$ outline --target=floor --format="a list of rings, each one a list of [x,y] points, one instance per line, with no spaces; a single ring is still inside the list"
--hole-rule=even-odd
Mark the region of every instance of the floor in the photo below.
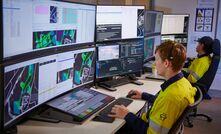
[[[219,92],[214,91],[209,94],[213,97],[212,100],[203,100],[198,107],[198,113],[204,113],[211,116],[213,120],[211,121],[213,122],[208,122],[204,119],[206,118],[195,118],[193,121],[193,128],[191,128],[185,127],[184,132],[184,134],[221,134],[221,98],[221,93]]]

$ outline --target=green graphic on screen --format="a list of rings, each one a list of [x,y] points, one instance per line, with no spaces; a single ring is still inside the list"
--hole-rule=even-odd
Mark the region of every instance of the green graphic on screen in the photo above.
[[[60,83],[69,80],[67,79],[72,79],[73,77],[73,68],[70,68],[57,72],[57,83]]]
[[[33,49],[38,49],[50,47],[55,46],[59,46],[67,44],[71,44],[76,43],[76,33],[77,33],[76,29],[66,29],[68,30],[64,30],[48,31],[42,31],[34,32],[33,35]]]
[[[74,72],[74,82],[73,80],[74,85],[79,85],[93,80],[94,78],[94,66],[95,62],[94,57],[94,51],[89,51],[91,52],[87,52],[79,53],[75,55]]]
[[[65,44],[77,43],[76,42],[76,30],[72,29],[73,30],[62,30],[56,31],[57,40],[57,44],[56,42],[57,46],[59,46]]]
[[[153,54],[154,49],[153,51],[154,47],[154,38],[151,38],[144,41],[144,59],[146,59],[154,55]]]
[[[38,79],[39,65],[37,64],[32,64],[27,66],[10,71],[5,74],[4,91],[5,95],[5,122],[6,122],[12,119],[26,111],[32,107],[38,104]]]
[[[33,42],[34,40],[33,45],[33,49],[37,49],[49,47],[54,46],[56,46],[56,32],[54,31],[42,31],[40,32],[34,32],[33,35]]]

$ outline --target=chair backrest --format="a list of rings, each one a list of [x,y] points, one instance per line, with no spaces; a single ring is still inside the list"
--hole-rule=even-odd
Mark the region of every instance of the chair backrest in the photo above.
[[[206,93],[208,91],[214,79],[219,65],[220,59],[220,41],[218,39],[214,39],[214,42],[212,48],[213,46],[213,54],[211,63],[208,70],[207,71],[195,84],[199,86],[199,87],[204,89],[205,91],[206,89]]]
[[[197,91],[194,97],[195,98],[195,102],[194,103],[189,105],[185,108],[183,112],[177,120],[173,125],[168,134],[176,134],[179,130],[183,122],[188,114],[199,105],[203,98],[203,96],[202,92],[199,87],[196,86],[197,90]]]

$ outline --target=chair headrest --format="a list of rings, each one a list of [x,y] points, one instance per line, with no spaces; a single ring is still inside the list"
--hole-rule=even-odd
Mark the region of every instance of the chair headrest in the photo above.
[[[214,39],[213,48],[213,54],[221,56],[220,55],[220,41],[218,39]]]

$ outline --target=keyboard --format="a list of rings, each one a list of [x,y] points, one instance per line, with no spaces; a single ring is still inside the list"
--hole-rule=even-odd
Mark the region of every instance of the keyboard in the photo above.
[[[123,85],[130,83],[130,80],[126,77],[123,78],[115,79],[108,81],[107,81],[100,83],[108,87],[115,87]]]
[[[92,120],[96,121],[107,122],[111,123],[115,120],[114,119],[113,117],[109,117],[108,114],[111,114],[112,107],[115,105],[124,105],[126,107],[131,103],[132,103],[133,100],[126,98],[119,98],[115,100],[109,105],[99,112],[97,116]]]

